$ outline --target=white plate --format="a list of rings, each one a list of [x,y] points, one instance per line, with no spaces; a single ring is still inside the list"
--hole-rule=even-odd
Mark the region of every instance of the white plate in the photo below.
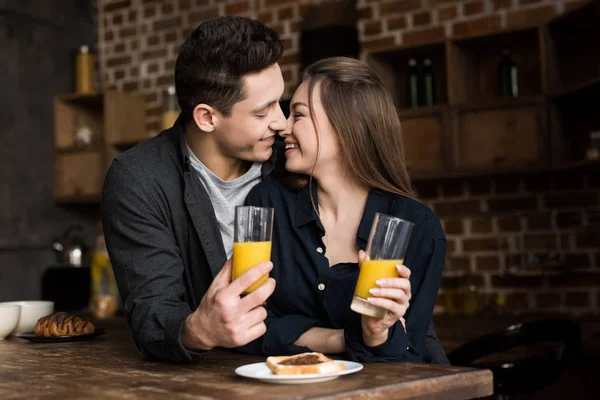
[[[356,362],[335,360],[335,364],[345,364],[346,370],[320,374],[279,375],[273,374],[265,362],[249,364],[239,367],[235,370],[235,374],[245,377],[259,380],[265,382],[287,384],[299,384],[323,382],[333,380],[340,376],[354,373],[363,369],[363,365]]]

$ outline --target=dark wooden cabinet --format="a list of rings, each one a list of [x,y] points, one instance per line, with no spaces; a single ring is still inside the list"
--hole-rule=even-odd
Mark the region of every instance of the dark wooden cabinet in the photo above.
[[[548,55],[547,71],[545,79],[550,99],[550,122],[552,138],[552,157],[557,165],[576,165],[588,163],[597,163],[600,167],[600,159],[586,159],[586,151],[590,145],[592,132],[600,131],[600,47],[597,42],[600,37],[600,1],[594,1],[570,13],[560,16],[543,27],[543,44]]]
[[[53,189],[55,202],[62,204],[87,203],[98,203],[100,199],[105,172],[116,154],[146,138],[145,125],[145,103],[141,97],[114,91],[108,91],[104,93],[82,95],[72,94],[57,96],[54,100],[55,129],[53,174],[54,178]]]
[[[99,202],[101,197],[101,190],[106,169],[106,158],[104,152],[98,147],[92,150],[56,154],[54,162],[54,197],[56,202],[61,203],[91,203]]]
[[[596,43],[600,35],[600,1],[593,1],[542,25],[469,36],[454,36],[444,41],[408,47],[392,48],[365,54],[363,58],[383,79],[396,104],[403,129],[409,171],[414,180],[487,175],[546,170],[561,170],[582,165],[600,165],[600,160],[585,160],[586,150],[590,142],[590,133],[600,131],[600,46]],[[407,67],[409,58],[432,59],[435,76],[437,104],[433,107],[407,109],[406,92]],[[498,73],[504,50],[509,50],[518,70],[518,97],[499,97]]]
[[[482,106],[468,106],[458,107],[456,111],[455,150],[455,167],[459,170],[507,170],[517,168],[537,167],[545,165],[547,161],[546,135],[543,99],[533,98],[507,102],[502,106],[498,105]]]
[[[380,51],[376,53],[367,54],[367,63],[380,75],[393,98],[396,105],[400,111],[408,108],[407,99],[407,87],[408,65],[410,59],[415,59],[418,63],[422,63],[425,58],[430,58],[436,81],[435,102],[436,106],[448,104],[446,64],[446,49],[445,42],[438,42],[421,46],[413,47],[394,48],[387,51]]]
[[[448,130],[451,126],[448,107],[438,107],[416,111],[406,111],[399,110],[406,156],[407,168],[412,177],[424,177],[433,176],[442,171],[450,165],[449,155],[450,145]]]
[[[542,63],[540,48],[540,27],[514,31],[510,31],[482,36],[457,38],[447,42],[448,52],[448,68],[451,72],[452,78],[449,82],[450,103],[476,105],[491,99],[499,98],[498,77],[498,68],[503,56],[503,51],[507,50],[518,68],[518,77],[519,97],[540,95],[542,91],[541,75]]]

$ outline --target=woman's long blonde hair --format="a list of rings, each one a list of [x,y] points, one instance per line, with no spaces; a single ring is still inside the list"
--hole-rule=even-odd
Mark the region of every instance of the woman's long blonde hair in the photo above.
[[[308,94],[310,114],[317,133],[312,98],[316,85],[319,84],[322,105],[331,126],[337,134],[340,144],[343,162],[348,174],[360,185],[369,189],[379,190],[410,198],[416,198],[406,167],[401,127],[394,104],[381,79],[373,70],[359,60],[345,57],[335,57],[320,60],[310,65],[304,72],[303,81],[308,84]],[[293,174],[287,182],[289,186],[299,189],[307,185],[312,177]]]

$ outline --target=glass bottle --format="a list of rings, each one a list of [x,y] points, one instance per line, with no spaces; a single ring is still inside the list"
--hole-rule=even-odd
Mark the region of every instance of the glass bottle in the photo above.
[[[479,300],[478,289],[472,277],[468,276],[465,280],[463,284],[462,290],[464,298],[463,309],[463,313],[468,316],[473,316],[477,314],[479,310]]]
[[[407,106],[413,108],[417,108],[419,104],[419,96],[418,73],[417,63],[414,58],[410,58],[409,63],[407,81]]]
[[[511,53],[507,48],[503,52],[503,56],[498,69],[498,77],[499,95],[502,97],[516,97],[519,95],[518,80],[518,68],[512,59]]]
[[[586,158],[589,160],[596,160],[600,159],[600,130],[596,131],[589,132],[589,145],[586,151]]]
[[[504,295],[500,294],[496,296],[496,315],[498,316],[502,316],[506,314],[506,298]]]
[[[423,80],[423,84],[422,95],[423,93],[422,105],[432,107],[435,103],[435,85],[434,74],[431,61],[429,58],[424,58]]]
[[[119,294],[105,242],[101,222],[98,222],[98,231],[96,239],[96,247],[93,254],[90,268],[91,280],[90,312],[96,319],[104,319],[109,318],[115,315],[119,306]]]
[[[161,125],[161,129],[165,130],[171,128],[174,124],[178,117],[180,112],[179,109],[176,95],[176,91],[174,86],[169,86],[164,93],[163,102],[163,111]]]
[[[94,57],[91,53],[89,47],[85,45],[80,46],[76,55],[76,92],[82,94],[90,94],[95,93],[94,80]]]

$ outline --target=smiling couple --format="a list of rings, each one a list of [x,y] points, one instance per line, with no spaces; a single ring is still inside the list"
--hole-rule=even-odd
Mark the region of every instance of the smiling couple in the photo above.
[[[407,361],[448,363],[431,322],[445,257],[446,240],[436,214],[416,199],[406,170],[400,123],[395,107],[380,78],[362,62],[347,58],[322,59],[307,68],[290,104],[290,116],[287,121],[278,103],[284,91],[284,82],[278,62],[284,49],[277,33],[255,20],[239,17],[221,17],[201,23],[184,42],[176,60],[175,81],[181,113],[174,126],[114,158],[106,177],[101,208],[105,237],[127,319],[138,347],[146,356],[164,361],[181,362],[195,360],[202,352],[219,346],[259,355],[286,355],[309,351],[343,355],[361,363]],[[366,317],[349,310],[358,274],[359,251],[364,250],[375,213],[390,214],[416,223],[404,262],[397,270],[399,277],[385,280],[372,290],[372,303],[386,310],[385,318]],[[234,207],[244,204],[275,208],[271,262],[260,264],[232,282],[232,262]],[[241,293],[268,272],[271,278],[246,297]]]

